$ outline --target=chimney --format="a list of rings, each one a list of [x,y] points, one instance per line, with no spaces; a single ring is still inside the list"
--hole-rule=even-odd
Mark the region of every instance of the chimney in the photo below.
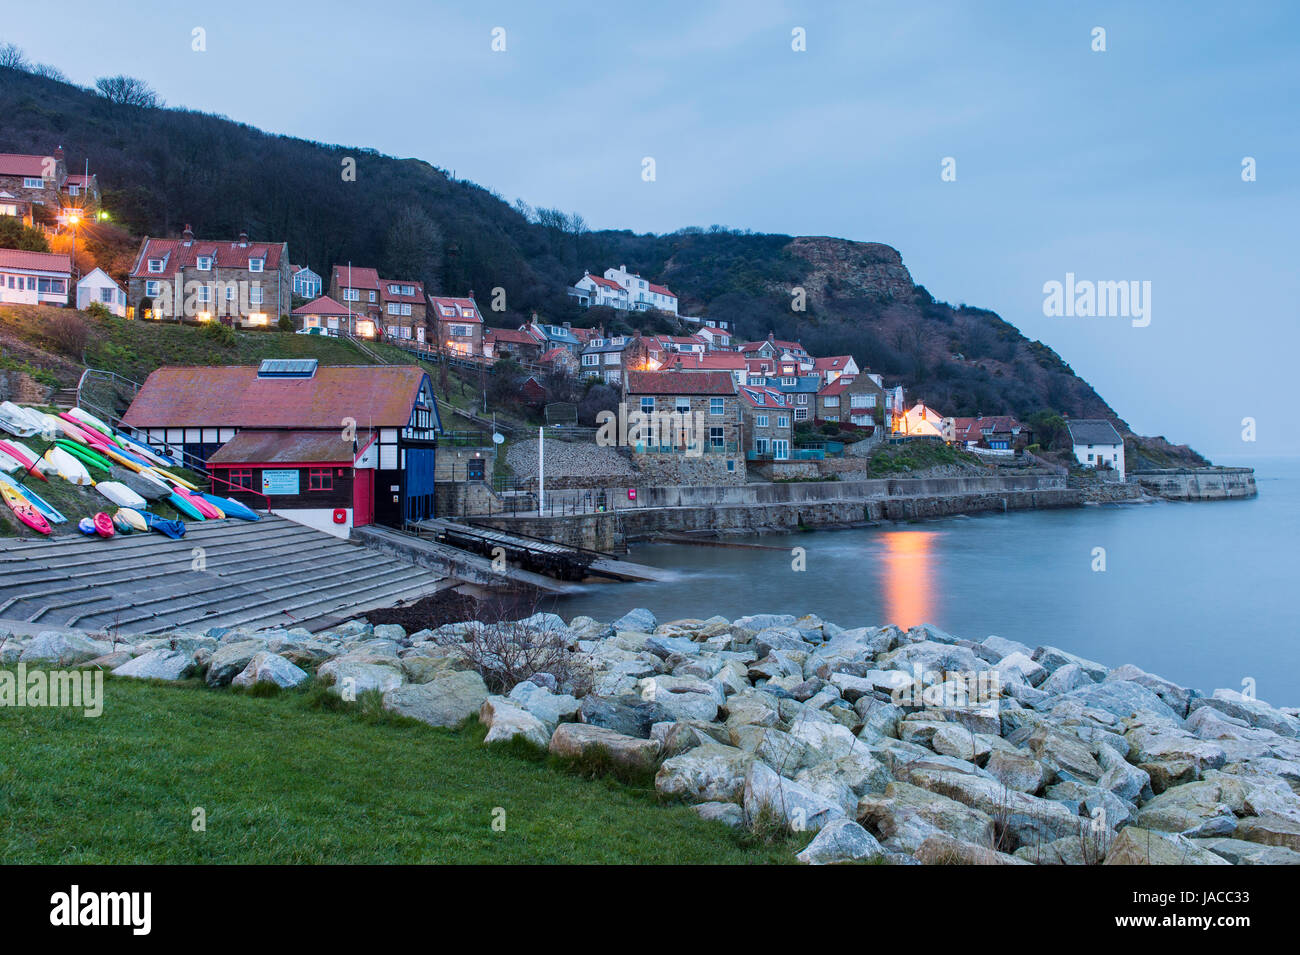
[[[563,324],[563,328],[567,330],[571,330],[572,326],[570,321],[564,321]]]
[[[189,223],[187,223],[183,231],[182,236],[183,243],[186,247],[192,245],[194,240],[194,234]]]
[[[242,231],[239,235],[239,246],[242,248],[248,246],[248,236],[246,231]]]
[[[65,157],[64,148],[60,145],[56,147],[53,153],[53,157],[58,161],[63,161]]]

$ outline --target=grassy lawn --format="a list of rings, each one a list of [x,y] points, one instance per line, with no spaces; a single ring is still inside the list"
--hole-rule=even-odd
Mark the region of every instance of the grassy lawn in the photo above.
[[[863,474],[868,477],[878,477],[900,475],[942,465],[965,465],[987,470],[987,466],[973,453],[947,445],[937,440],[913,440],[898,444],[885,444],[876,449],[870,456],[868,468]]]
[[[96,719],[62,709],[0,709],[0,863],[722,863],[791,862],[797,847],[789,843],[766,844],[697,817],[687,806],[659,804],[653,790],[572,775],[535,754],[480,744],[484,730],[475,722],[456,732],[390,717],[368,700],[342,711],[324,704],[320,687],[259,698],[228,691],[107,679],[103,714]],[[193,808],[206,810],[206,832],[191,831]],[[505,808],[505,832],[492,830],[494,808]]]

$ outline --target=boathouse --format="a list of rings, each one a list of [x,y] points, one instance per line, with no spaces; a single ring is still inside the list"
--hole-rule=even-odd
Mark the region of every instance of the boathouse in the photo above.
[[[235,489],[232,495],[259,509],[271,508],[289,518],[345,535],[349,527],[375,523],[393,526],[434,516],[434,480],[438,434],[442,431],[430,378],[415,365],[318,367],[315,359],[269,359],[256,366],[164,367],[150,374],[121,421],[125,429],[163,453],[183,454],[189,467],[208,469],[220,494]]]

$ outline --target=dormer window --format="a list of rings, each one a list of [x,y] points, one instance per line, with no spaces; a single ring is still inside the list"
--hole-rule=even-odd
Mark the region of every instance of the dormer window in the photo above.
[[[249,258],[249,271],[259,273],[264,271],[264,258]]]
[[[29,189],[43,189],[45,184],[43,177],[24,177],[23,186]]]
[[[152,258],[148,260],[147,266],[149,273],[161,274],[164,269],[164,260],[160,258]]]
[[[200,271],[211,271],[213,260],[211,256],[197,256],[196,268]]]

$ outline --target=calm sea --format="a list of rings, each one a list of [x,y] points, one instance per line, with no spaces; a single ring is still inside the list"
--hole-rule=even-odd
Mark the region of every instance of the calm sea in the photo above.
[[[958,636],[978,640],[993,633],[1031,645],[1051,644],[1112,666],[1128,663],[1205,692],[1254,680],[1257,697],[1277,705],[1300,705],[1300,560],[1300,459],[1269,459],[1255,465],[1259,496],[1253,500],[1108,506],[963,517],[862,529],[737,538],[783,550],[749,550],[658,543],[634,545],[630,559],[679,572],[670,582],[595,585],[557,602],[556,611],[567,617],[583,613],[608,621],[637,606],[649,607],[660,619],[766,612],[813,613],[846,627],[930,622]],[[794,571],[795,548],[803,548],[806,570]]]

